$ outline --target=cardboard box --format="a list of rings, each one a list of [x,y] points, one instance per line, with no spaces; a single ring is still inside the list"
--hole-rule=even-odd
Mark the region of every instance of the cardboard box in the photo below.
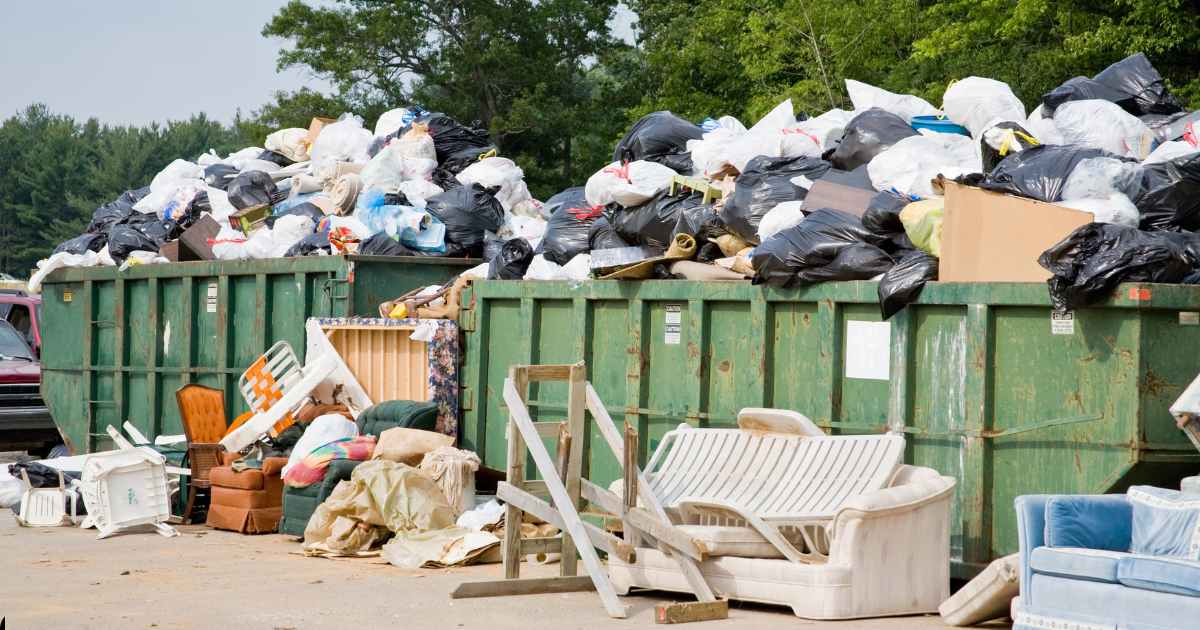
[[[1038,264],[1037,259],[1044,251],[1062,240],[1077,228],[1095,220],[1092,214],[1030,199],[991,192],[945,181],[945,210],[938,280],[945,282],[1045,282],[1051,274]]]
[[[315,117],[311,121],[305,141],[305,144],[309,151],[324,126],[336,122],[336,119]]]

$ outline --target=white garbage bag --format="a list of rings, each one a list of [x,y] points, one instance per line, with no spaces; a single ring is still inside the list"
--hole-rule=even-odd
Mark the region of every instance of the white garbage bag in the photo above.
[[[1200,151],[1200,147],[1195,146],[1186,141],[1169,141],[1161,144],[1141,163],[1146,164],[1152,164],[1165,162],[1196,153]]]
[[[228,217],[238,210],[229,202],[227,192],[214,187],[206,186],[205,190],[208,196],[212,218],[219,224],[228,225]]]
[[[935,196],[931,182],[939,174],[952,178],[968,173],[981,172],[982,164],[978,145],[971,137],[922,130],[920,135],[904,138],[879,154],[868,164],[868,174],[876,190],[883,191],[894,189],[902,194],[913,195],[924,198]]]
[[[416,123],[404,134],[390,144],[397,144],[397,151],[406,158],[414,158],[433,161],[436,169],[436,150],[434,142],[428,131],[428,126],[422,123]]]
[[[301,128],[283,128],[268,135],[265,140],[265,149],[280,154],[295,162],[303,162],[309,160],[308,147],[306,143],[308,130]]]
[[[1116,224],[1135,227],[1139,224],[1140,216],[1138,209],[1126,195],[1119,192],[1115,192],[1107,197],[1101,198],[1081,198],[1056,202],[1056,205],[1093,213],[1095,222]]]
[[[668,189],[676,172],[670,168],[659,163],[640,160],[624,165],[618,162],[613,162],[590,177],[585,185],[585,196],[590,206],[603,206],[615,202],[624,207],[632,207],[640,205],[648,201],[660,192]]]
[[[559,265],[544,258],[543,254],[537,254],[532,260],[523,278],[525,280],[559,280],[563,268]]]
[[[100,265],[99,255],[95,252],[88,251],[83,254],[72,254],[65,252],[56,253],[47,258],[38,261],[36,270],[31,276],[27,286],[28,292],[34,294],[39,294],[41,285],[47,275],[59,268],[72,267],[88,267]]]
[[[1039,104],[1030,114],[1023,126],[1042,144],[1057,145],[1065,144],[1062,133],[1058,129],[1054,122],[1053,118],[1046,118],[1042,116],[1043,106]]]
[[[540,253],[533,258],[523,280],[554,280],[579,282],[587,280],[590,276],[590,254],[582,253],[572,258],[567,264],[561,266],[544,258]]]
[[[1054,124],[1061,133],[1066,144],[1074,144],[1106,150],[1117,155],[1142,159],[1149,154],[1154,134],[1143,122],[1114,103],[1104,100],[1092,99],[1067,102],[1059,106],[1054,112]]]
[[[821,153],[834,147],[840,140],[844,132],[844,128],[854,116],[854,112],[841,109],[832,109],[818,116],[799,122],[798,128],[818,139],[821,144]]]
[[[956,82],[948,87],[943,97],[943,108],[948,118],[953,122],[966,127],[974,138],[978,138],[983,131],[997,122],[1008,121],[1020,123],[1026,119],[1025,105],[1015,96],[1008,84],[993,79],[971,76]]]
[[[506,241],[516,238],[523,238],[531,245],[533,249],[537,250],[545,234],[548,222],[540,217],[529,217],[507,213],[497,235],[501,240]]]
[[[1115,194],[1122,194],[1129,190],[1133,190],[1141,176],[1141,168],[1138,164],[1105,157],[1097,157],[1081,160],[1072,170],[1064,182],[1061,199],[1066,200],[1091,199],[1103,199]]]
[[[219,260],[243,260],[249,257],[246,251],[247,237],[240,231],[224,225],[213,240],[211,248],[215,258]]]
[[[400,183],[399,187],[399,192],[405,195],[411,205],[416,208],[423,209],[426,207],[426,200],[431,197],[443,192],[443,189],[430,181],[422,179],[412,179]]]
[[[364,188],[376,188],[387,193],[399,192],[402,182],[416,180],[421,181],[428,180],[437,165],[436,160],[420,158],[410,158],[402,155],[400,145],[391,143],[374,156],[361,171],[360,176]]]
[[[204,168],[197,164],[183,159],[176,159],[155,175],[150,184],[151,191],[156,192],[174,188],[184,180],[202,180],[204,176]]]
[[[772,236],[783,230],[797,225],[802,222],[805,216],[801,210],[804,204],[803,200],[782,202],[770,210],[762,217],[757,233],[760,242],[764,242]]]
[[[314,142],[310,150],[311,159],[314,163],[325,161],[343,161],[364,164],[369,161],[368,149],[373,137],[370,131],[363,128],[362,118],[346,112],[335,122],[323,127]]]
[[[466,186],[476,182],[486,188],[501,187],[495,196],[505,210],[511,212],[515,206],[531,198],[529,191],[523,179],[524,175],[523,170],[510,159],[502,157],[488,157],[473,163],[456,175],[456,179]]]
[[[374,128],[374,137],[382,137],[394,133],[410,123],[416,118],[416,113],[408,108],[401,107],[387,111],[379,117]]]
[[[895,94],[868,84],[848,79],[845,82],[847,90],[856,112],[861,112],[874,107],[879,108],[894,114],[909,122],[916,116],[923,115],[938,115],[942,113],[928,102],[914,95],[903,95]]]
[[[270,257],[283,257],[288,250],[300,240],[314,232],[316,225],[311,217],[300,215],[285,215],[277,218],[271,230],[271,235],[274,245]]]

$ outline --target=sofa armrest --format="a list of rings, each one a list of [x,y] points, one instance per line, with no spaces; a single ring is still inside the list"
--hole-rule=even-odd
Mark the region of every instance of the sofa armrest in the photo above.
[[[343,459],[336,459],[331,460],[326,470],[326,474],[321,483],[321,488],[318,494],[318,499],[321,503],[327,498],[341,481],[350,481],[353,472],[362,461]]]
[[[1054,495],[1024,495],[1016,497],[1014,504],[1016,510],[1019,545],[1020,577],[1020,597],[1023,605],[1029,605],[1029,590],[1031,571],[1029,560],[1032,552],[1037,547],[1044,546],[1045,522],[1045,508],[1047,501]]]
[[[288,462],[288,458],[280,457],[268,457],[262,461],[262,471],[265,477],[277,477],[281,476],[281,472]]]
[[[865,519],[880,518],[916,510],[923,506],[943,500],[954,491],[956,481],[953,477],[941,476],[933,479],[876,490],[853,497],[844,503],[835,515],[832,528],[835,532],[851,519]]]

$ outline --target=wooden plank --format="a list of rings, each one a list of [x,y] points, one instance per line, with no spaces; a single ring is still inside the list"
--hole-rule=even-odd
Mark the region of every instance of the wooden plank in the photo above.
[[[728,619],[728,600],[721,599],[709,602],[687,602],[663,603],[657,605],[655,609],[655,624],[671,624],[724,619]]]
[[[570,496],[554,469],[553,462],[533,427],[533,423],[512,379],[505,382],[504,399],[508,406],[511,424],[515,426],[526,442],[526,447],[533,459],[538,471],[546,482],[555,506],[564,522],[563,532],[570,535],[585,567],[596,586],[597,591],[608,614],[615,618],[625,618],[628,613],[626,607],[620,603],[612,584],[593,547],[587,542],[588,534]]]
[[[624,445],[616,427],[595,390],[589,381],[586,387],[587,408],[592,415],[602,436],[618,459],[624,460]],[[696,558],[674,552],[670,549],[661,549],[674,559],[697,599],[704,602],[715,601],[716,597],[702,575]],[[661,502],[655,495],[641,470],[637,469],[638,482],[637,486],[639,499],[651,508],[659,523],[671,524],[671,522]],[[636,515],[642,510],[639,508],[629,511],[630,516],[636,520]]]
[[[587,432],[585,391],[586,383],[586,367],[581,361],[570,366],[568,377],[568,415],[566,425],[566,443],[560,442],[560,457],[565,456],[565,467],[560,469],[564,485],[573,502],[573,508],[578,511],[582,506],[580,490],[580,481],[583,475],[584,450]],[[578,574],[576,557],[568,541],[568,537],[564,535],[564,553],[560,560],[560,574],[566,576]],[[632,546],[627,556],[632,557]]]
[[[521,542],[521,551],[527,555],[542,553],[560,553],[562,548],[562,541],[561,537],[553,537],[523,538]]]
[[[556,438],[559,436],[560,426],[564,425],[565,423],[557,421],[543,421],[541,422],[535,422],[534,427],[540,437],[545,438]]]
[[[515,579],[519,577],[521,557],[521,546],[520,527],[523,517],[521,511],[515,505],[509,504],[505,508],[505,535],[502,546],[503,565],[506,579]],[[509,484],[522,489],[525,485],[524,465],[525,461],[525,449],[520,432],[519,433],[511,422],[507,425],[507,465],[506,478]],[[523,370],[513,366],[509,371],[509,377],[506,383],[506,389],[510,381],[520,383],[520,397],[523,401],[527,385]]]
[[[459,599],[485,597],[590,591],[596,589],[589,576],[579,576],[561,577],[531,578],[504,580],[496,580],[462,583],[451,592],[450,599]]]
[[[569,380],[572,365],[537,365],[521,366],[530,382],[547,381],[564,381]]]
[[[634,507],[625,511],[625,520],[630,526],[668,546],[672,550],[680,553],[696,561],[704,561],[706,550],[702,544],[675,527],[668,521],[661,521],[643,508]],[[625,506],[621,498],[587,480],[583,480],[582,493],[585,499],[594,503],[610,513],[620,515]]]
[[[503,482],[498,485],[497,498],[516,506],[558,528],[565,531],[565,523],[560,514],[554,507],[542,500]],[[634,548],[612,534],[584,520],[583,526],[592,545],[631,564],[635,559],[635,552]],[[526,541],[522,540],[522,553],[533,553],[526,549]]]

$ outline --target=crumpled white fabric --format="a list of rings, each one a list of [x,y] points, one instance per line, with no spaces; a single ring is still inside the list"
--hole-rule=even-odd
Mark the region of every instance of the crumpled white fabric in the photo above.
[[[591,176],[585,184],[585,196],[590,206],[603,206],[615,202],[624,207],[633,207],[643,204],[662,191],[668,189],[676,172],[667,166],[654,162],[640,160],[624,165],[618,162],[613,162]]]
[[[268,135],[265,140],[265,149],[280,154],[295,162],[303,162],[309,159],[307,143],[308,130],[301,128],[283,128]]]
[[[1105,150],[1120,156],[1132,157],[1140,160],[1148,155],[1154,134],[1143,122],[1114,103],[1104,100],[1093,99],[1065,102],[1056,109],[1053,117],[1055,126],[1061,133],[1066,144],[1073,144]]]
[[[896,94],[868,84],[846,78],[845,82],[848,94],[853,104],[855,112],[861,112],[874,107],[882,109],[898,116],[910,123],[913,117],[921,115],[938,115],[943,113],[923,99],[913,95],[904,95]]]
[[[975,76],[971,76],[958,81],[948,87],[943,97],[943,108],[947,116],[952,122],[966,127],[974,138],[978,138],[983,131],[997,122],[1008,121],[1020,123],[1026,119],[1025,106],[1014,94],[1008,84],[992,79]]]
[[[920,135],[904,138],[877,155],[868,165],[868,174],[876,190],[883,191],[894,189],[902,194],[918,196],[924,198],[935,196],[931,182],[939,174],[952,178],[982,170],[982,162],[978,145],[972,138],[957,134],[938,133],[922,129]]]
[[[282,475],[286,475],[292,467],[313,451],[320,447],[337,440],[356,437],[358,433],[357,425],[340,414],[327,414],[319,416],[310,423],[294,446],[287,463],[282,470]]]
[[[85,267],[96,266],[100,264],[100,257],[96,252],[88,251],[83,254],[72,254],[65,252],[59,252],[37,262],[37,269],[31,276],[27,286],[28,292],[32,294],[40,294],[41,285],[47,275],[59,268],[72,267]]]

